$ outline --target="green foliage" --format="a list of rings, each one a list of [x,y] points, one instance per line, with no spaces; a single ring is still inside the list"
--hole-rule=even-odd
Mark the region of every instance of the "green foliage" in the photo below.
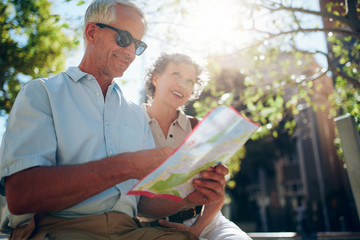
[[[85,4],[85,1],[79,0],[77,2],[77,6],[79,6]],[[70,2],[75,0],[63,0],[66,2]]]
[[[338,76],[335,80],[336,92],[330,99],[336,108],[341,108],[342,110],[341,114],[342,113],[348,113],[353,116],[357,125],[359,131],[360,133],[360,91],[357,89],[355,89],[345,81],[342,77]],[[332,112],[332,114],[337,114],[336,112]],[[349,99],[353,99],[353,101],[349,101]]]
[[[260,0],[255,2],[250,0],[239,6],[233,6],[234,9],[239,8],[239,12],[247,14],[234,31],[247,35],[254,34],[251,43],[245,46],[241,44],[237,45],[230,35],[229,42],[217,42],[224,47],[224,52],[217,54],[213,54],[209,59],[208,67],[211,79],[200,99],[193,104],[199,116],[202,116],[213,107],[223,104],[233,106],[243,114],[252,120],[262,125],[261,130],[255,133],[251,139],[255,140],[264,141],[268,144],[281,138],[287,138],[290,143],[295,136],[296,122],[294,118],[301,110],[302,106],[311,106],[314,111],[326,111],[330,119],[347,112],[354,116],[360,132],[360,99],[359,95],[360,83],[360,19],[353,16],[360,16],[360,1],[331,1],[321,10],[312,10],[307,7],[306,1],[297,1],[297,5],[291,1],[276,1]],[[326,36],[330,52],[325,52],[311,43],[318,39],[319,33]],[[326,64],[321,66],[316,63],[315,56],[319,56],[326,60]],[[267,22],[266,28],[259,28],[255,23]],[[327,98],[329,102],[316,102],[319,96]],[[247,146],[239,158],[250,154]],[[300,42],[310,38],[306,47],[301,46]],[[248,22],[248,18],[254,23],[247,27],[241,22]],[[228,54],[228,46],[233,47],[233,51]],[[352,8],[346,12],[346,5]],[[328,26],[321,26],[328,21]],[[231,168],[237,171],[236,167]]]
[[[59,16],[51,13],[51,2],[44,0],[29,0],[25,1],[13,0],[5,0],[0,3],[0,34],[1,38],[0,43],[0,100],[1,114],[9,113],[14,102],[15,98],[21,87],[24,83],[34,78],[45,77],[63,70],[65,62],[66,51],[70,51],[77,43],[73,38],[67,37],[63,30],[69,27],[66,23],[61,23]]]

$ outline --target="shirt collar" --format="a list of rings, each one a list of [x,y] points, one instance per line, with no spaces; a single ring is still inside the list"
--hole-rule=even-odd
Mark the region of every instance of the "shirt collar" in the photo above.
[[[72,80],[76,82],[85,77],[89,79],[96,79],[93,76],[87,73],[83,72],[77,67],[69,67],[65,72]]]
[[[81,71],[78,67],[69,67],[65,72],[72,80],[76,82],[83,78],[85,78],[89,80],[96,80],[94,76],[85,72]],[[113,80],[112,84],[108,87],[111,87],[113,90],[114,88],[119,91],[121,95],[123,95],[122,91],[117,81]]]
[[[182,109],[178,109],[179,113],[178,118],[174,121],[175,123],[177,122],[181,128],[185,131],[186,129],[187,120],[187,116],[185,114]],[[144,109],[145,114],[148,121],[149,124],[152,120],[149,115],[147,111],[147,106],[151,106],[149,104],[143,103],[142,105]]]

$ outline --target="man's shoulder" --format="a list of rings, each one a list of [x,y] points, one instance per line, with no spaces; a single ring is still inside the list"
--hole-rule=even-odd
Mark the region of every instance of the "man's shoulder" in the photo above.
[[[32,80],[26,84],[29,85],[34,85],[36,86],[41,85],[45,88],[51,91],[51,89],[58,91],[59,90],[66,86],[71,86],[75,84],[84,78],[92,78],[91,75],[81,71],[78,67],[69,67],[66,71],[55,74],[52,75],[46,78],[39,78]]]
[[[66,78],[66,74],[65,72],[61,72],[56,74],[48,77],[40,78],[36,78],[26,83],[25,86],[29,87],[33,86],[44,85],[50,85],[60,80],[60,81],[65,78]]]

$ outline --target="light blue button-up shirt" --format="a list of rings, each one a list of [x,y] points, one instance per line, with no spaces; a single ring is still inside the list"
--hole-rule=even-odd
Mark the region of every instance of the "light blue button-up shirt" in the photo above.
[[[83,72],[78,67],[71,67],[66,71],[48,79],[36,79],[25,85],[18,95],[8,120],[6,132],[3,137],[0,152],[0,168],[1,182],[0,191],[4,194],[4,178],[22,170],[37,166],[53,166],[79,164],[101,159],[116,154],[153,148],[154,144],[148,122],[141,107],[125,99],[120,88],[115,81],[108,88],[105,101],[100,87],[93,76]],[[72,207],[56,213],[53,215],[65,217],[77,217],[97,214],[109,211],[117,211],[125,213],[132,217],[136,216],[139,196],[125,195],[138,180],[132,179],[121,183]],[[3,219],[3,224],[15,227],[29,219],[29,215],[15,216],[5,211],[6,215]]]

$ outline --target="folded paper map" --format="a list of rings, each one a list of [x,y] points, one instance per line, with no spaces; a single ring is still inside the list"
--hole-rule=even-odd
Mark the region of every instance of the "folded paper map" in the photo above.
[[[199,173],[217,164],[225,164],[245,143],[259,126],[244,117],[232,107],[226,106],[220,106],[211,110],[199,123],[175,151],[161,164],[153,171],[138,182],[127,194],[132,195],[143,195],[149,197],[160,197],[173,199],[179,201],[195,190],[192,184],[192,179],[200,177]]]

